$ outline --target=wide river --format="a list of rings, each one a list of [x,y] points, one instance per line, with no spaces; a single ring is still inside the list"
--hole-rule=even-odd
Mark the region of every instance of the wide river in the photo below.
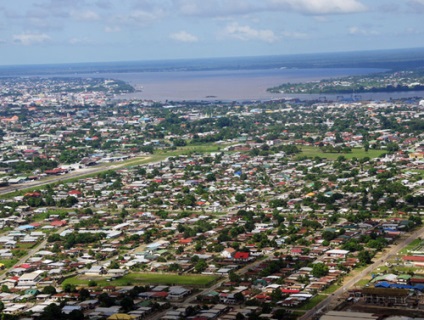
[[[287,69],[236,70],[192,71],[176,71],[120,73],[101,73],[77,74],[83,77],[99,77],[119,79],[128,82],[138,90],[134,93],[117,96],[118,99],[144,99],[158,101],[211,100],[232,101],[255,100],[264,100],[286,98],[300,98],[304,100],[323,98],[319,95],[297,95],[275,94],[265,91],[269,88],[285,83],[296,83],[354,75],[362,75],[382,71],[382,69],[344,68]],[[385,93],[363,94],[355,98],[374,100],[380,100],[403,97],[412,97],[424,95],[424,92],[408,92],[404,93]],[[336,100],[337,96],[326,95],[326,99]]]

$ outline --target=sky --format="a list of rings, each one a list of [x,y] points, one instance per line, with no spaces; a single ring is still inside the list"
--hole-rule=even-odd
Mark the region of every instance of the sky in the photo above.
[[[305,53],[356,51],[424,47],[424,0],[15,0],[0,0],[0,65],[9,65],[148,60],[246,56],[281,55]]]

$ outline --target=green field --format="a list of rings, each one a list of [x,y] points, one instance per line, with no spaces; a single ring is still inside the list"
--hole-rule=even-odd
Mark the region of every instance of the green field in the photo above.
[[[298,155],[302,156],[313,157],[319,157],[328,159],[332,160],[336,160],[339,156],[343,156],[348,159],[352,159],[354,157],[358,158],[358,159],[366,157],[372,158],[376,158],[383,154],[387,152],[383,150],[374,150],[370,149],[367,153],[364,149],[352,149],[352,152],[348,153],[326,153],[322,152],[319,148],[311,146],[302,146],[299,148],[303,151]]]
[[[339,285],[336,283],[333,284],[329,286],[329,287],[322,291],[322,293],[326,294],[330,294],[335,292],[335,291],[341,287],[341,285]]]
[[[355,285],[355,287],[361,287],[361,288],[366,286],[370,281],[370,279],[366,278],[359,280]]]
[[[322,301],[326,299],[328,297],[324,295],[317,295],[312,298],[305,304],[298,308],[296,309],[303,310],[309,310],[313,308]]]
[[[70,284],[80,286],[87,286],[89,281],[90,280],[94,280],[98,286],[111,286],[146,285],[181,285],[192,286],[207,287],[213,284],[218,278],[217,276],[203,275],[185,275],[167,274],[145,273],[131,273],[112,281],[107,281],[108,278],[104,277],[85,277],[79,276],[68,278],[61,285]]]
[[[5,269],[8,269],[15,265],[18,261],[18,259],[13,258],[15,259],[10,259],[0,260],[0,263],[5,265]]]

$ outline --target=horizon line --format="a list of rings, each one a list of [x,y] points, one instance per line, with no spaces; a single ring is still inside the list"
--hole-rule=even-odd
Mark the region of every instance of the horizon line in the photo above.
[[[101,61],[70,62],[48,63],[35,63],[31,64],[27,63],[23,64],[0,64],[0,68],[11,68],[33,66],[49,66],[72,65],[89,65],[117,63],[129,63],[152,62],[158,62],[187,61],[213,60],[237,58],[250,58],[273,57],[282,57],[305,56],[339,54],[366,53],[380,52],[401,51],[424,50],[424,47],[411,47],[409,48],[374,49],[366,50],[338,51],[319,52],[311,53],[298,53],[282,54],[262,55],[258,55],[228,56],[206,57],[183,58],[165,59],[152,59],[130,60]]]

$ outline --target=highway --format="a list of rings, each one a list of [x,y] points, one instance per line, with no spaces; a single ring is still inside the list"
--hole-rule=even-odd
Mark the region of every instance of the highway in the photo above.
[[[424,237],[424,227],[421,228],[412,233],[411,235],[405,238],[400,240],[398,244],[389,248],[386,248],[381,257],[376,261],[367,267],[361,272],[357,274],[345,282],[342,287],[337,290],[331,295],[329,295],[326,299],[322,301],[312,309],[306,312],[303,316],[298,319],[305,320],[312,319],[322,312],[325,312],[327,308],[332,302],[336,301],[341,298],[344,293],[352,287],[360,280],[368,274],[372,272],[376,269],[384,264],[388,260],[390,256],[394,255],[402,249],[413,241],[419,238]]]

